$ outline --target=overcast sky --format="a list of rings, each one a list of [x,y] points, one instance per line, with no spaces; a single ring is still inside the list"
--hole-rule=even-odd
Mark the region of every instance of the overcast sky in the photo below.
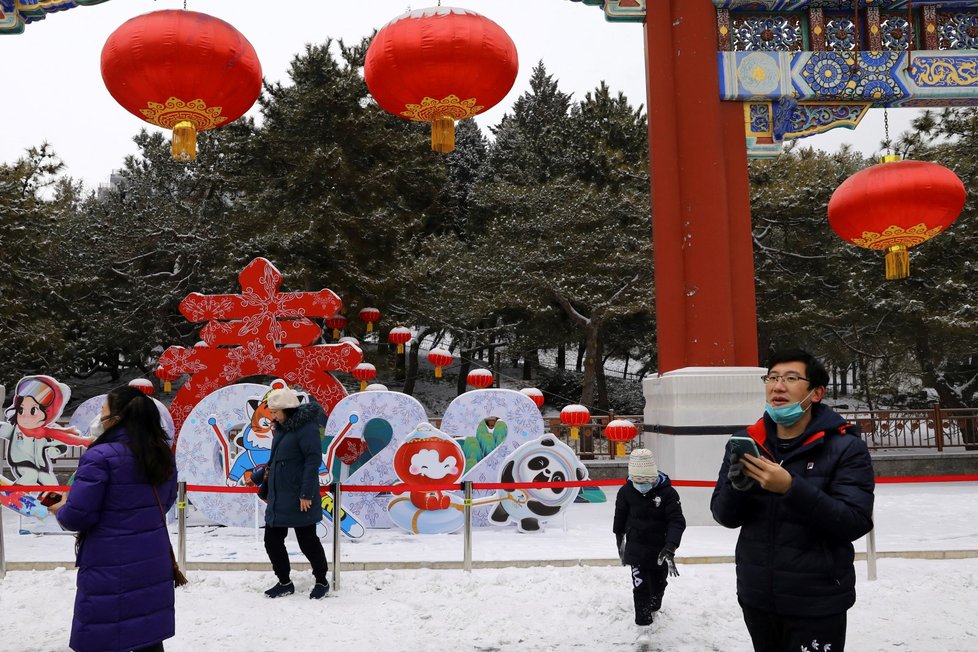
[[[0,162],[13,162],[29,147],[48,141],[68,166],[68,172],[91,188],[106,181],[110,171],[121,166],[124,156],[137,152],[132,138],[143,126],[156,129],[127,112],[111,98],[100,77],[100,51],[108,35],[129,18],[151,11],[183,7],[183,0],[111,0],[100,5],[79,7],[27,26],[24,34],[0,36],[6,80],[0,101]],[[565,0],[453,0],[443,3],[475,10],[500,24],[512,37],[519,52],[520,72],[513,90],[501,103],[478,119],[483,128],[496,124],[518,96],[527,90],[530,71],[541,58],[559,82],[561,89],[579,99],[604,79],[614,91],[623,91],[634,105],[645,103],[643,26],[632,23],[608,23],[599,8]],[[259,55],[266,81],[285,81],[289,61],[308,43],[320,43],[330,38],[356,42],[407,9],[436,4],[436,0],[409,3],[405,0],[375,0],[352,2],[333,0],[292,0],[283,3],[264,0],[188,0],[187,9],[208,13],[231,23],[251,41]],[[883,136],[882,111],[872,111],[856,131],[838,129],[826,135],[804,141],[832,151],[846,141],[868,154],[874,152]],[[890,111],[892,134],[907,126],[916,111]]]

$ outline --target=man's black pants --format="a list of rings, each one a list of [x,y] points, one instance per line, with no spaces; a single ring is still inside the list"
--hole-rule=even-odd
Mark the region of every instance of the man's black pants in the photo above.
[[[635,610],[635,624],[641,626],[650,625],[653,621],[654,615],[661,607],[662,600],[667,583],[667,577],[668,569],[666,565],[654,565],[652,566],[632,566],[633,595]]]
[[[755,652],[799,652],[829,649],[833,652],[843,652],[846,636],[847,616],[846,612],[822,617],[802,617],[784,616],[753,608],[741,602],[745,622],[753,643]]]
[[[293,529],[301,551],[311,565],[315,581],[319,583],[325,583],[327,579],[328,565],[324,549],[316,533],[316,524]],[[289,528],[265,526],[264,545],[276,576],[281,583],[289,583],[291,568],[285,542]]]

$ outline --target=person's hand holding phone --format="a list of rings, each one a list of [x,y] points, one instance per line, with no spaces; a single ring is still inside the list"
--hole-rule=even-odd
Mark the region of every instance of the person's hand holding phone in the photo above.
[[[756,481],[746,473],[742,460],[746,454],[760,455],[755,443],[750,437],[735,436],[730,438],[730,449],[729,464],[727,476],[733,488],[739,491],[747,491],[755,486]]]
[[[741,462],[745,474],[759,484],[765,490],[784,495],[791,487],[792,483],[792,475],[780,465],[763,457],[756,457],[749,455],[745,455]]]

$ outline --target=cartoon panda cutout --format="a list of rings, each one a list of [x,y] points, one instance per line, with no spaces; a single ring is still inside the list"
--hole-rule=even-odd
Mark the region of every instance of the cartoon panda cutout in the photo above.
[[[529,441],[520,446],[505,458],[500,476],[500,482],[530,483],[535,482],[562,482],[588,479],[587,469],[571,449],[552,434],[547,434],[537,439]],[[544,523],[560,514],[568,505],[572,504],[580,491],[579,487],[556,487],[506,490],[497,490],[496,499],[499,503],[490,516],[490,523],[501,526],[516,522],[518,532],[536,532],[541,530]]]

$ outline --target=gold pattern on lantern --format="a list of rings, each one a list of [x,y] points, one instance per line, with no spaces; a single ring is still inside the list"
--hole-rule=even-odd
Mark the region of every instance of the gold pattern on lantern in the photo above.
[[[139,110],[146,121],[171,130],[180,122],[191,122],[198,132],[216,127],[227,121],[226,117],[221,117],[222,107],[208,107],[202,99],[197,99],[187,102],[175,97],[171,97],[163,104],[152,102],[147,102],[147,108]]]
[[[909,247],[917,245],[939,234],[943,230],[940,226],[930,229],[923,223],[906,229],[895,225],[888,227],[881,233],[877,233],[869,231],[864,231],[861,238],[855,238],[851,241],[858,246],[875,250],[886,250],[896,246],[904,246]]]
[[[425,97],[420,104],[405,104],[406,110],[401,112],[402,116],[415,121],[432,122],[436,119],[448,117],[457,121],[475,116],[485,108],[476,104],[476,98],[462,100],[454,95],[450,95],[441,100],[429,97]]]

